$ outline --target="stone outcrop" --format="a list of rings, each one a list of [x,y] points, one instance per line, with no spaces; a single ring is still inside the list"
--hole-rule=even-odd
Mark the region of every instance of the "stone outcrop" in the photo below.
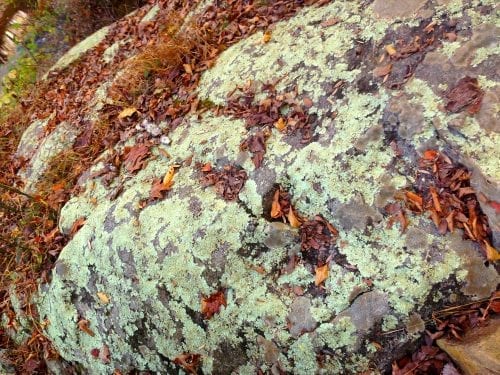
[[[312,126],[309,142],[273,129],[268,136],[262,165],[257,169],[250,153],[239,148],[249,132],[243,119],[210,112],[186,116],[164,143],[153,147],[146,166],[134,175],[123,168],[109,185],[102,177],[102,160],[80,178],[81,189],[61,210],[60,230],[68,234],[76,221],[85,218],[85,223],[59,255],[50,283],[41,286],[38,307],[41,319],[47,321],[46,332],[63,358],[89,373],[112,374],[115,369],[166,373],[176,370],[175,359],[187,353],[200,355],[202,373],[253,374],[257,372],[309,374],[357,373],[371,369],[383,372],[416,336],[401,329],[418,313],[425,321],[433,309],[464,297],[483,298],[495,290],[499,278],[493,266],[484,264],[476,243],[463,240],[460,231],[442,236],[427,216],[410,214],[408,230],[402,232],[383,209],[399,190],[413,187],[418,157],[429,148],[439,149],[473,171],[473,184],[498,244],[498,211],[490,203],[499,201],[499,190],[498,47],[495,40],[497,6],[494,1],[472,2],[408,2],[395,13],[387,4],[398,7],[400,2],[356,2],[332,1],[320,6],[305,7],[294,18],[273,24],[269,41],[260,31],[228,48],[202,77],[197,93],[201,100],[225,107],[231,94],[251,80],[257,103],[270,95],[264,84],[272,82],[277,94],[289,94],[305,106]],[[269,218],[272,197],[278,183],[290,193],[292,205],[303,218],[323,217],[338,230],[338,240],[332,245],[328,276],[322,285],[315,286],[315,267],[301,250],[301,236],[298,230]],[[18,152],[29,160],[24,174],[30,187],[37,185],[29,176],[42,176],[47,161],[71,146],[79,131],[62,121],[49,136],[32,145],[27,135]],[[208,163],[218,171],[229,164],[245,170],[248,178],[235,201],[224,200],[213,187],[202,186],[200,166]],[[476,77],[485,96],[478,114],[446,112],[446,93],[464,76]],[[430,44],[390,65],[380,58],[396,40],[421,40],[432,26],[447,28]],[[148,202],[153,180],[162,177],[173,164],[177,165],[173,186],[163,199]],[[223,290],[226,304],[208,320],[202,313],[202,299]],[[89,50],[105,36],[106,28],[83,43],[59,64],[78,64],[77,55]],[[118,151],[152,137],[139,123],[114,150]],[[111,82],[100,82],[90,113],[88,119],[97,117]],[[82,318],[92,334],[77,327]],[[156,125],[167,134],[168,121]],[[38,122],[30,130],[34,135],[43,122]],[[102,51],[103,58],[113,51]]]

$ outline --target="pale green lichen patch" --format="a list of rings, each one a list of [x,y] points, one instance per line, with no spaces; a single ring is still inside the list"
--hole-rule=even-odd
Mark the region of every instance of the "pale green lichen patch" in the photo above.
[[[237,86],[241,86],[250,79],[260,83],[280,79],[277,88],[280,92],[291,85],[297,85],[300,94],[305,94],[313,100],[313,109],[321,111],[316,104],[322,92],[317,90],[324,84],[344,80],[350,82],[360,73],[357,69],[349,70],[344,54],[352,48],[356,39],[382,38],[383,32],[388,25],[368,15],[363,14],[364,10],[361,5],[355,2],[340,2],[336,1],[322,7],[305,8],[295,18],[274,25],[269,43],[262,43],[262,33],[257,33],[227,50],[219,57],[217,65],[203,75],[199,88],[200,96],[208,98],[218,104],[224,104],[227,94]],[[340,20],[337,24],[328,26],[317,25],[332,18]],[[229,81],[220,77],[232,77]],[[322,33],[317,33],[319,26]]]
[[[260,32],[228,48],[218,59],[215,66],[203,74],[199,90],[200,97],[223,105],[229,91],[251,79],[262,83],[278,79],[277,92],[291,91],[296,84],[299,98],[307,96],[313,103],[309,113],[314,120],[313,140],[307,144],[294,144],[293,136],[273,130],[267,140],[263,165],[256,169],[249,153],[240,149],[241,142],[249,136],[244,121],[207,112],[186,117],[169,135],[169,145],[152,146],[147,166],[133,175],[123,168],[109,186],[96,177],[82,183],[81,194],[69,200],[61,211],[60,229],[67,234],[78,217],[87,220],[61,253],[50,284],[42,286],[38,306],[41,318],[51,321],[45,332],[65,359],[79,364],[89,373],[112,374],[115,369],[174,373],[173,360],[182,353],[201,354],[203,373],[246,373],[282,371],[299,374],[338,374],[363,372],[370,368],[369,361],[378,355],[367,335],[380,323],[384,331],[402,327],[408,314],[417,313],[440,283],[454,280],[465,284],[464,291],[484,296],[492,287],[471,282],[473,275],[484,269],[484,264],[468,262],[449,236],[437,237],[429,220],[409,215],[410,227],[404,234],[397,223],[391,227],[383,207],[392,200],[397,189],[409,187],[414,181],[410,173],[414,155],[395,156],[391,136],[414,153],[427,147],[453,146],[465,157],[471,158],[490,176],[498,176],[496,138],[484,131],[484,119],[443,112],[445,101],[436,91],[452,87],[453,82],[430,82],[417,78],[410,79],[400,91],[384,89],[367,71],[374,63],[355,59],[361,43],[371,49],[381,41],[393,22],[416,25],[420,19],[380,21],[373,10],[357,2],[334,1],[321,7],[305,7],[295,18],[272,25],[270,42],[264,43]],[[289,193],[294,210],[306,220],[320,214],[340,231],[332,250],[328,278],[319,286],[314,286],[316,264],[310,264],[301,249],[301,231],[279,221],[269,222],[270,196],[277,183]],[[212,186],[202,186],[200,166],[208,162],[217,171],[230,164],[246,170],[247,179],[235,201],[225,201]],[[172,187],[162,199],[149,199],[151,185],[177,164]],[[209,320],[202,314],[202,299],[223,290],[226,303]],[[93,119],[107,99],[104,94],[109,82],[103,82],[93,99],[86,118]],[[111,361],[108,365],[92,357],[91,350],[105,345],[111,350]],[[444,55],[436,51],[433,62],[450,55],[449,65],[465,41],[458,39]],[[479,79],[493,103],[497,86],[485,76]],[[136,134],[113,149],[120,155],[124,145],[133,145],[146,134]],[[90,336],[77,328],[79,319],[87,319],[96,336]],[[342,79],[342,90],[331,96],[330,88]],[[452,12],[462,12],[463,3],[451,1]],[[423,3],[404,4],[410,14]],[[104,166],[102,161],[88,171],[90,176]],[[110,303],[103,303],[96,293],[106,293]],[[388,113],[395,114],[393,124],[387,120]],[[403,337],[400,347],[413,338]],[[168,121],[158,125],[166,132]],[[326,348],[320,361],[316,355]],[[445,292],[432,295],[447,298]],[[488,55],[480,66],[494,57]]]
[[[447,243],[435,240],[435,250],[441,254],[434,264],[430,264],[420,249],[411,249],[406,247],[405,235],[401,233],[399,228],[386,229],[386,223],[382,222],[379,228],[375,228],[369,236],[354,230],[340,235],[344,245],[341,250],[346,256],[351,264],[356,265],[362,276],[373,280],[374,286],[388,295],[390,305],[399,313],[407,314],[424,301],[433,286],[438,283],[444,281],[460,267],[462,263],[460,258]]]

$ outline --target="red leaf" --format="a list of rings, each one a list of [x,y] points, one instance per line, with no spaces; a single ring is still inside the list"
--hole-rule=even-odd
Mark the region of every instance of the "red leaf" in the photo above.
[[[226,302],[225,297],[223,291],[219,291],[209,296],[202,298],[201,307],[201,311],[205,318],[206,319],[210,319],[212,316],[220,311],[221,306],[226,306]]]
[[[477,79],[466,76],[458,81],[455,87],[450,90],[446,96],[448,100],[445,109],[449,112],[459,112],[466,109],[469,114],[474,114],[479,112],[484,93],[480,88]]]
[[[145,144],[139,144],[130,148],[125,151],[125,160],[124,160],[127,171],[131,173],[135,172],[143,168],[147,163],[145,159],[149,156],[150,151],[149,147]]]

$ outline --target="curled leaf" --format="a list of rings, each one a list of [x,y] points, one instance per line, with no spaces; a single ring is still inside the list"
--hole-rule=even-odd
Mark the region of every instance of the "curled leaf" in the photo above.
[[[79,329],[92,337],[96,335],[94,333],[89,327],[89,321],[85,319],[80,319],[77,324]]]
[[[328,264],[326,264],[324,265],[316,268],[315,275],[315,285],[318,286],[324,282],[328,277],[329,273],[329,269]]]
[[[277,189],[274,194],[271,208],[271,212],[270,214],[272,218],[278,218],[282,216],[281,205],[280,207],[279,199],[280,191],[281,190]]]
[[[298,228],[301,226],[301,222],[299,220],[296,216],[292,207],[290,207],[287,217],[288,220],[290,224],[293,228]]]
[[[168,170],[163,179],[163,185],[167,186],[168,185],[171,183],[175,174],[175,168],[174,166],[170,166],[168,169]]]

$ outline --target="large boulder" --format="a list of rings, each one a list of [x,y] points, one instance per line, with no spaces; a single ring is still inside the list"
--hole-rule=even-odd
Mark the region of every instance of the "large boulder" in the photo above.
[[[50,283],[41,286],[37,306],[47,334],[63,358],[87,373],[100,374],[135,370],[169,373],[199,360],[201,372],[218,374],[270,372],[339,374],[387,370],[394,357],[408,349],[419,335],[403,329],[418,313],[425,321],[434,309],[464,297],[487,298],[498,283],[497,271],[481,259],[478,243],[464,240],[460,231],[441,236],[427,216],[408,213],[409,227],[405,232],[384,209],[398,190],[414,188],[418,157],[428,148],[439,149],[473,171],[473,183],[498,245],[498,211],[490,202],[498,202],[498,74],[496,2],[484,0],[481,7],[462,1],[413,2],[333,2],[305,8],[293,18],[274,24],[268,34],[257,32],[227,49],[201,78],[197,95],[208,104],[226,106],[242,86],[255,93],[255,104],[271,95],[283,96],[305,108],[311,127],[309,137],[272,130],[267,136],[263,165],[256,169],[252,154],[239,148],[250,132],[237,113],[218,111],[186,116],[162,145],[153,146],[146,165],[134,175],[123,168],[111,182],[102,176],[106,155],[80,179],[81,187],[62,209],[59,226],[63,233],[75,232],[75,223],[83,224],[59,256]],[[271,218],[270,211],[277,184],[288,192],[298,215],[312,221],[318,214],[338,230],[337,242],[328,244],[327,274],[324,282],[314,282],[317,265],[301,244],[304,232]],[[78,137],[64,121],[39,146],[23,145],[31,175],[39,176],[50,151],[55,156],[62,151],[48,146],[66,147]],[[246,171],[247,178],[235,200],[225,200],[220,190],[200,183],[200,166],[209,163],[214,171],[229,166]],[[479,113],[447,112],[445,94],[464,77],[476,77],[484,95]],[[173,186],[163,199],[149,199],[154,178],[162,178],[173,164],[177,165]],[[139,124],[127,139],[115,146],[116,153],[150,137],[151,124]],[[213,316],[205,314],[207,299],[224,294]],[[392,65],[380,57],[403,51],[408,48]],[[103,105],[88,106],[88,119],[96,118]],[[111,82],[98,82],[101,96]],[[269,93],[270,82],[277,94]],[[159,131],[169,124],[159,123]]]

